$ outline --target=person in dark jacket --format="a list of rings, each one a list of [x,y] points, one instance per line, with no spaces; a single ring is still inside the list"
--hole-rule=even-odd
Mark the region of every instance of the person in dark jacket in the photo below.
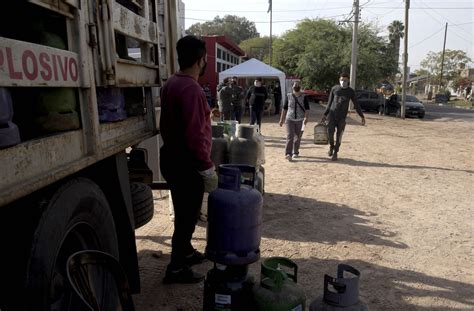
[[[281,88],[279,82],[276,82],[275,86],[272,91],[274,97],[275,107],[275,115],[276,115],[280,114],[280,110],[282,97]]]
[[[231,114],[231,119],[239,122],[239,124],[241,123],[242,113],[243,113],[242,108],[243,93],[243,89],[238,84],[238,78],[233,76],[231,84],[232,93],[231,108],[232,109]]]
[[[328,154],[333,161],[337,160],[339,150],[342,140],[343,133],[346,125],[346,119],[349,107],[349,101],[352,101],[357,112],[361,118],[362,125],[365,125],[365,119],[359,104],[356,99],[355,92],[349,85],[349,75],[346,73],[342,73],[339,80],[340,84],[333,87],[330,92],[327,106],[322,120],[323,122],[328,121],[328,132],[330,147]],[[336,142],[334,142],[334,135],[337,129]]]
[[[262,78],[257,78],[254,82],[254,86],[250,87],[247,93],[246,100],[248,101],[250,109],[250,125],[254,125],[256,122],[260,130],[261,128],[261,121],[263,113],[264,107],[265,102],[268,97],[268,93],[266,88],[262,82]]]
[[[193,248],[191,241],[200,212],[204,192],[209,192],[215,189],[217,185],[217,178],[211,156],[212,137],[211,133],[210,110],[204,91],[197,82],[198,78],[204,73],[206,66],[206,47],[204,41],[193,36],[187,36],[180,39],[177,43],[177,51],[180,70],[167,81],[161,90],[161,111],[160,128],[163,144],[160,153],[160,165],[163,176],[169,185],[175,214],[174,231],[171,244],[172,248],[171,260],[167,268],[163,283],[195,283],[203,280],[204,276],[193,271],[190,266],[204,262],[205,256]]]
[[[224,80],[224,84],[220,89],[218,92],[219,102],[219,110],[221,114],[221,121],[228,120],[230,120],[232,115],[232,98],[233,92],[231,83],[231,79],[227,78]]]

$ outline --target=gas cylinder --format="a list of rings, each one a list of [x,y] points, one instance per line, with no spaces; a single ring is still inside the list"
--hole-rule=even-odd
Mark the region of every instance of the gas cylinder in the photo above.
[[[203,311],[220,310],[245,311],[255,310],[252,291],[255,282],[253,277],[248,276],[248,265],[238,266],[229,266],[214,264],[214,268],[208,271],[204,286],[204,292]]]
[[[119,88],[98,88],[97,93],[99,116],[99,120],[102,122],[111,122],[123,120],[127,118],[127,114],[125,110],[125,101],[123,91]]]
[[[224,127],[220,125],[212,125],[212,140],[211,159],[217,169],[221,164],[225,164],[227,156],[229,142],[224,136]]]
[[[0,88],[0,148],[2,148],[15,145],[20,143],[20,137],[19,130],[16,124],[12,123],[13,115],[13,108],[11,96],[9,90],[5,88]]]
[[[237,137],[231,141],[229,151],[229,163],[238,164],[245,164],[253,166],[258,166],[259,144],[254,136],[255,127],[251,125],[240,125],[239,128]]]
[[[338,265],[337,278],[334,278],[328,275],[324,275],[324,292],[323,296],[318,298],[311,303],[310,307],[310,311],[368,311],[368,306],[359,299],[359,282],[360,272],[351,266],[343,264]],[[351,276],[348,278],[345,272]]]
[[[244,165],[228,165],[219,166],[218,179],[218,188],[209,194],[208,201],[208,215],[207,238],[206,255],[208,259],[214,262],[226,265],[243,265],[252,263],[258,260],[260,256],[260,248],[263,198],[261,194],[254,188],[255,184],[255,167]],[[245,178],[245,174],[250,174],[250,179]]]
[[[258,144],[258,150],[257,165],[261,165],[265,164],[265,143],[264,138],[257,126],[255,126],[255,138]]]
[[[272,257],[265,260],[261,265],[261,278],[260,285],[255,286],[253,292],[257,310],[268,311],[301,311],[305,310],[306,297],[302,289],[297,284],[297,274],[298,266],[294,262],[287,258],[279,257]],[[282,267],[293,269],[293,274],[284,271]]]
[[[325,145],[329,144],[328,143],[328,138],[327,125],[328,124],[320,122],[322,123],[317,123],[314,128],[314,144]]]
[[[35,123],[43,133],[48,133],[71,130],[78,129],[80,126],[80,119],[76,110],[77,102],[75,90],[71,88],[55,88],[51,89],[42,89],[39,96],[39,100],[36,110]]]

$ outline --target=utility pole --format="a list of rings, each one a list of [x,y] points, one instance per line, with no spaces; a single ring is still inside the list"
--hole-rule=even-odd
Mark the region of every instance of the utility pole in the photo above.
[[[353,32],[352,39],[351,63],[350,72],[350,87],[355,90],[356,88],[356,79],[357,67],[358,45],[358,35],[359,13],[359,0],[354,0],[353,4],[354,16]],[[350,106],[350,110],[353,110],[353,104],[351,100]]]
[[[440,78],[439,83],[441,89],[442,86],[442,81],[443,75],[444,63],[445,51],[446,43],[447,33],[448,23],[446,22],[444,38],[443,50],[442,52],[441,69]]]
[[[352,42],[351,64],[350,73],[350,85],[355,91],[356,85],[356,75],[357,67],[358,45],[358,34],[359,12],[359,0],[354,0],[353,7],[354,5],[354,20]]]
[[[273,57],[272,48],[272,15],[273,9],[272,4],[272,0],[269,0],[269,8],[267,12],[267,14],[269,10],[270,14],[270,38],[269,55],[269,63],[271,67],[272,65],[272,55]]]
[[[407,90],[408,67],[408,32],[409,14],[410,0],[405,0],[405,22],[404,45],[404,51],[403,60],[404,64],[403,73],[402,98],[401,113],[400,118],[405,119],[406,96]]]

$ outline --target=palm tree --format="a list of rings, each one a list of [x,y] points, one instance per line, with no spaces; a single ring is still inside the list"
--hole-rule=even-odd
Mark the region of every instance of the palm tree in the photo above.
[[[396,71],[398,71],[399,58],[400,40],[400,39],[404,37],[404,28],[405,28],[402,22],[397,20],[394,20],[388,27],[391,53]]]

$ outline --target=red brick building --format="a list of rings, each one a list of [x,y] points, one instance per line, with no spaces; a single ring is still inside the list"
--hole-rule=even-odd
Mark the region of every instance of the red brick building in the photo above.
[[[228,38],[224,36],[205,36],[202,38],[206,41],[207,55],[207,59],[208,63],[205,75],[199,79],[199,83],[202,85],[209,83],[213,98],[216,99],[216,89],[218,82],[218,73],[233,67],[241,63],[245,52],[241,49],[233,42]]]

